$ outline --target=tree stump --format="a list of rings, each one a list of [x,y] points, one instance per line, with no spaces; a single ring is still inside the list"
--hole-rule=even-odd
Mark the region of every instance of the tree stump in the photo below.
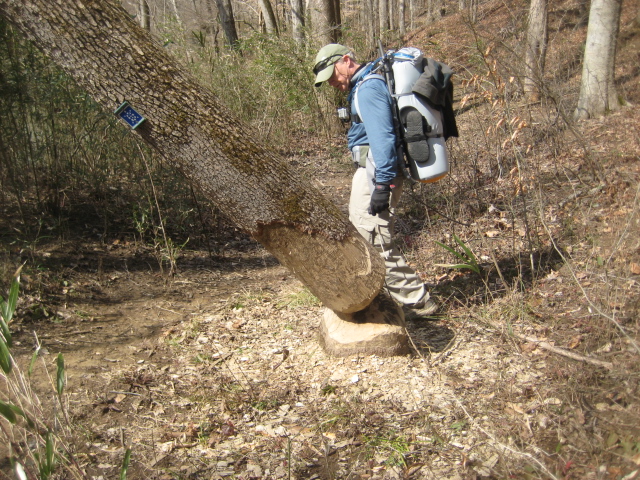
[[[358,354],[376,355],[384,357],[409,354],[409,345],[403,311],[384,290],[364,309],[354,313],[338,313],[326,307],[320,326],[319,341],[327,354],[342,357]]]

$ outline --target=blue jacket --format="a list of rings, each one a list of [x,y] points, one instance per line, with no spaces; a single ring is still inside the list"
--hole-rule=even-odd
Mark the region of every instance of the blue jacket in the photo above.
[[[359,112],[362,122],[353,122],[347,135],[349,149],[362,145],[369,145],[376,168],[375,178],[377,182],[391,182],[397,175],[397,139],[395,133],[392,109],[393,103],[386,84],[384,80],[377,76],[362,82],[369,72],[370,68],[367,64],[357,72],[351,80],[351,92],[349,96],[351,112],[356,113],[354,102],[354,93],[357,88]]]

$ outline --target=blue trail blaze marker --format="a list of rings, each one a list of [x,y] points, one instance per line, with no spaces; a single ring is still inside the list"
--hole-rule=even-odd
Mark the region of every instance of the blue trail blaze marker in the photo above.
[[[133,130],[134,130],[143,123],[146,119],[140,114],[125,100],[113,113],[118,116],[128,123]]]

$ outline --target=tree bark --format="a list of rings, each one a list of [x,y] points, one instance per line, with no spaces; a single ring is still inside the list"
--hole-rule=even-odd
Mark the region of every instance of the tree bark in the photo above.
[[[174,16],[177,23],[177,24],[181,26],[183,24],[182,23],[178,9],[177,5],[175,0],[169,0],[170,3],[172,7]]]
[[[216,0],[217,5],[220,18],[220,22],[222,26],[228,46],[235,48],[238,42],[238,36],[233,13],[232,5],[230,0]]]
[[[368,49],[374,49],[377,45],[374,39],[379,34],[376,11],[376,2],[373,0],[364,0],[365,4],[365,8],[363,12],[364,22],[366,26],[367,30],[367,35],[366,42]]]
[[[389,29],[389,24],[388,17],[389,9],[388,4],[389,0],[379,0],[378,4],[379,6],[378,10],[379,14],[378,16],[379,20],[379,27],[380,37],[384,36]]]
[[[332,19],[333,37],[335,42],[340,42],[342,35],[341,5],[341,0],[332,0],[333,5],[332,6],[332,11],[333,15]]]
[[[319,43],[323,45],[337,42],[339,37],[339,26],[336,19],[335,4],[334,0],[312,0],[311,22],[315,38],[319,40]]]
[[[619,27],[622,0],[592,0],[589,16],[580,92],[578,103],[574,116],[578,119],[583,119],[599,115],[618,108],[617,94],[614,82],[616,45]]]
[[[279,31],[278,30],[277,21],[270,0],[259,0],[260,7],[263,15],[265,24],[266,32],[271,35],[278,35]]]
[[[399,0],[398,7],[398,26],[399,34],[403,37],[406,33],[406,28],[405,13],[406,5],[405,0]]]
[[[303,0],[291,0],[291,26],[292,36],[294,40],[298,45],[302,45],[304,42],[304,4]]]
[[[547,21],[548,17],[547,0],[531,0],[528,21],[527,42],[525,56],[525,68],[524,91],[530,101],[539,101],[539,86],[544,72],[547,44]]]
[[[357,232],[337,206],[323,196],[273,152],[258,145],[253,139],[252,131],[233,118],[232,114],[221,106],[215,96],[184,71],[120,6],[111,0],[0,0],[0,12],[55,62],[65,70],[103,107],[112,111],[126,100],[147,120],[133,131],[170,162],[175,163],[190,180],[232,220],[261,243],[329,308],[342,313],[356,312],[366,307],[375,298],[384,282],[385,267],[381,257]]]
[[[139,3],[140,27],[150,32],[151,26],[151,18],[149,6],[146,0],[140,0]]]

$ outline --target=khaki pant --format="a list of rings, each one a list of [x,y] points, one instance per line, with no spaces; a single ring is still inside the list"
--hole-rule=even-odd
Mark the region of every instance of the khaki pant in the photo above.
[[[358,167],[353,177],[349,208],[349,219],[362,236],[375,246],[385,260],[386,270],[386,287],[393,298],[402,305],[421,307],[430,298],[424,284],[413,269],[409,267],[399,250],[393,245],[392,236],[394,221],[394,211],[400,199],[402,191],[403,177],[398,177],[391,195],[390,208],[374,217],[368,213],[373,185],[373,165],[371,156],[369,155],[366,168]]]

